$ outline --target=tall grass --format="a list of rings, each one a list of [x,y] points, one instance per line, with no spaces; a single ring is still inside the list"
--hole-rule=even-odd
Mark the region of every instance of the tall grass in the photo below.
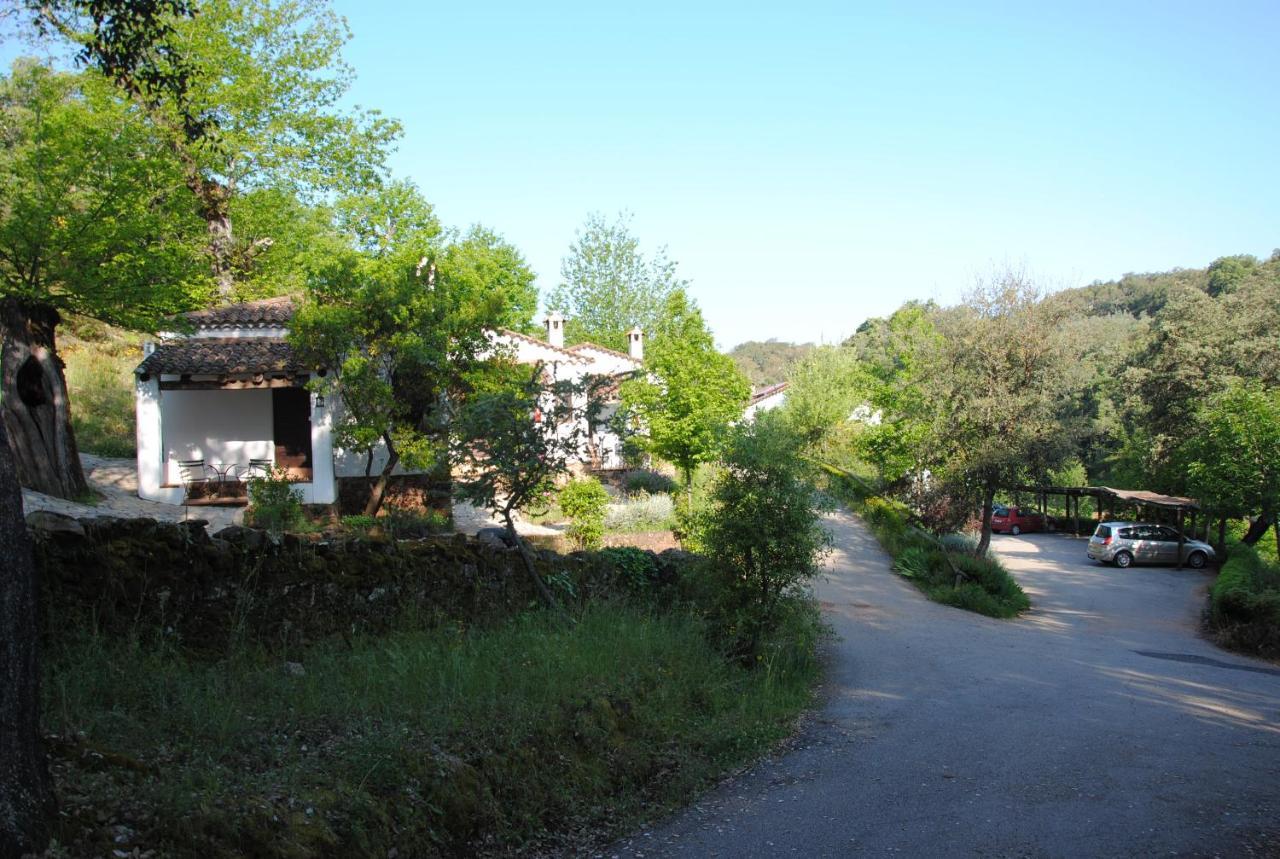
[[[59,353],[64,361],[71,411],[72,425],[80,451],[110,457],[132,457],[136,455],[135,420],[134,369],[142,359],[141,347],[136,337],[112,330],[100,325],[83,323],[69,327],[68,335],[60,338]]]
[[[248,651],[214,663],[195,661],[163,646],[87,638],[63,644],[50,656],[45,683],[47,727],[62,737],[81,737],[58,770],[65,814],[60,837],[92,852],[139,846],[178,856],[233,856],[251,848],[256,856],[359,855],[430,855],[527,849],[581,830],[610,833],[681,800],[786,734],[796,713],[807,704],[818,668],[813,654],[817,623],[796,623],[777,638],[756,670],[742,669],[714,649],[702,618],[682,608],[660,614],[639,606],[612,602],[589,607],[575,625],[546,613],[527,614],[494,629],[437,628],[311,649],[292,667]],[[137,839],[120,846],[107,819],[129,825]],[[100,754],[92,767],[82,766],[85,749]]]

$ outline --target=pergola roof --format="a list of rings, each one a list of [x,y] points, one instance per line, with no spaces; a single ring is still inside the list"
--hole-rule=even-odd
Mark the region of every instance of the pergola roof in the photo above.
[[[159,345],[134,371],[139,374],[216,375],[237,375],[267,373],[296,373],[310,369],[301,364],[287,341],[271,338],[196,338]]]
[[[1172,510],[1199,510],[1199,504],[1196,499],[1161,494],[1145,490],[1135,490],[1119,489],[1102,486],[1063,487],[1045,486],[1019,486],[1010,488],[1016,491],[1055,495],[1070,495],[1077,496],[1088,495],[1097,497],[1108,496],[1123,502]]]

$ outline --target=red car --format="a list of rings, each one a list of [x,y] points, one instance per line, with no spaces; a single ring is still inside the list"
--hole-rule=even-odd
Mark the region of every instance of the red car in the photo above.
[[[996,506],[993,510],[991,528],[994,533],[1007,533],[1018,535],[1024,532],[1036,532],[1045,530],[1046,520],[1039,512],[1018,507]]]

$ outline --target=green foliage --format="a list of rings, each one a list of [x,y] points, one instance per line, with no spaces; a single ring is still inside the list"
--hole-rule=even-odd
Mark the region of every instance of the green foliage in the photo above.
[[[672,294],[688,285],[675,275],[676,263],[667,259],[665,248],[660,248],[652,258],[647,258],[640,249],[639,242],[630,232],[630,216],[621,213],[611,224],[599,213],[591,213],[561,264],[561,282],[547,296],[547,307],[567,315],[566,332],[571,341],[587,340],[609,348],[627,351],[627,331],[638,325],[650,339],[659,333],[664,305]]]
[[[570,481],[560,490],[558,498],[559,507],[570,520],[567,534],[577,549],[594,549],[600,545],[604,531],[605,512],[610,499],[608,494],[597,478],[587,477]]]
[[[672,494],[676,489],[676,483],[666,475],[655,471],[640,469],[628,472],[624,482],[625,487],[628,492],[643,492],[651,495],[660,494]]]
[[[847,347],[825,346],[813,350],[791,370],[785,401],[781,411],[791,425],[810,445],[820,449],[823,441],[837,432],[838,428],[848,425],[855,410],[860,406],[870,406],[872,379],[855,351]],[[868,407],[866,417],[873,413]]]
[[[1179,450],[1178,460],[1187,470],[1189,487],[1204,504],[1221,516],[1240,517],[1261,514],[1272,517],[1280,508],[1280,388],[1269,392],[1256,387],[1234,386],[1208,401],[1197,412],[1195,429]]]
[[[624,584],[625,589],[633,593],[645,593],[656,585],[659,573],[658,567],[652,554],[634,547],[611,547],[600,550],[599,554],[609,560],[615,567],[619,577]]]
[[[735,346],[728,354],[754,387],[761,387],[779,383],[790,379],[792,367],[807,356],[815,347],[810,343],[796,344],[770,339],[766,341],[746,341]]]
[[[278,534],[289,531],[295,531],[305,528],[308,523],[302,508],[301,492],[294,484],[285,468],[272,468],[268,474],[251,478],[248,483],[249,505],[245,513],[245,522],[251,526],[265,529]]]
[[[726,660],[710,642],[705,622],[695,612],[607,603],[590,607],[576,624],[565,624],[550,613],[532,613],[494,627],[422,629],[313,647],[289,656],[301,669],[290,673],[278,660],[251,651],[204,663],[163,647],[84,636],[63,636],[45,661],[47,730],[99,754],[68,748],[58,840],[75,854],[111,853],[115,829],[99,824],[99,814],[133,821],[142,809],[148,818],[127,846],[175,857],[241,856],[247,843],[262,856],[341,855],[470,855],[483,851],[519,852],[536,843],[556,852],[576,833],[618,834],[689,799],[787,734],[818,673],[812,628],[798,624],[770,643],[758,670],[748,671]]]
[[[377,522],[376,517],[364,514],[358,514],[354,515],[341,516],[341,523],[343,527],[349,530],[359,532],[366,532],[372,529]]]
[[[1271,658],[1280,657],[1280,566],[1267,565],[1254,547],[1232,541],[1229,547],[1228,560],[1222,567],[1211,590],[1211,622],[1219,638],[1225,645]]]
[[[570,459],[579,453],[581,439],[577,417],[581,396],[574,386],[564,382],[546,383],[542,366],[537,366],[516,384],[475,393],[462,406],[452,428],[452,458],[462,466],[454,488],[457,496],[496,513],[507,523],[508,530],[514,533],[513,511],[543,507],[554,492],[556,478],[567,472]]]
[[[724,577],[730,608],[737,618],[740,652],[746,657],[755,657],[761,642],[777,626],[784,601],[801,596],[809,580],[817,573],[820,558],[829,549],[829,537],[819,522],[822,502],[813,485],[811,468],[800,457],[803,439],[770,413],[763,413],[755,421],[735,427],[723,457],[723,468],[711,493],[712,505],[700,536],[714,567]]]
[[[675,504],[670,494],[649,494],[642,492],[629,493],[622,501],[610,504],[606,510],[604,522],[605,528],[611,532],[629,532],[663,530],[670,530],[675,524]]]
[[[621,396],[627,414],[639,424],[649,451],[676,464],[688,480],[698,464],[710,461],[718,454],[730,423],[740,419],[749,395],[749,385],[730,359],[717,351],[699,308],[680,290],[674,291],[664,304],[659,332],[647,348],[645,367],[653,378],[640,377],[629,380],[621,386]]]
[[[8,296],[135,328],[153,328],[166,313],[188,308],[208,294],[207,261],[200,256],[204,230],[185,188],[179,163],[163,148],[155,130],[112,87],[93,72],[73,74],[55,72],[29,60],[19,60],[0,85],[0,191],[0,297]]]

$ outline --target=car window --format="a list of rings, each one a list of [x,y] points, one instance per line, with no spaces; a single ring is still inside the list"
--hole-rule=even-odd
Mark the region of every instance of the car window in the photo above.
[[[1122,539],[1135,539],[1135,535],[1138,529],[1132,528],[1124,528],[1119,530],[1119,537]]]
[[[999,505],[993,506],[993,515],[998,516],[1005,517],[1009,515],[1009,508]]]
[[[1105,525],[1099,525],[1095,531],[1095,535],[1104,539],[1111,537],[1112,533],[1111,528]]]
[[[1155,529],[1158,533],[1155,539],[1165,541],[1178,542],[1178,534],[1176,530],[1171,528],[1163,526]]]

